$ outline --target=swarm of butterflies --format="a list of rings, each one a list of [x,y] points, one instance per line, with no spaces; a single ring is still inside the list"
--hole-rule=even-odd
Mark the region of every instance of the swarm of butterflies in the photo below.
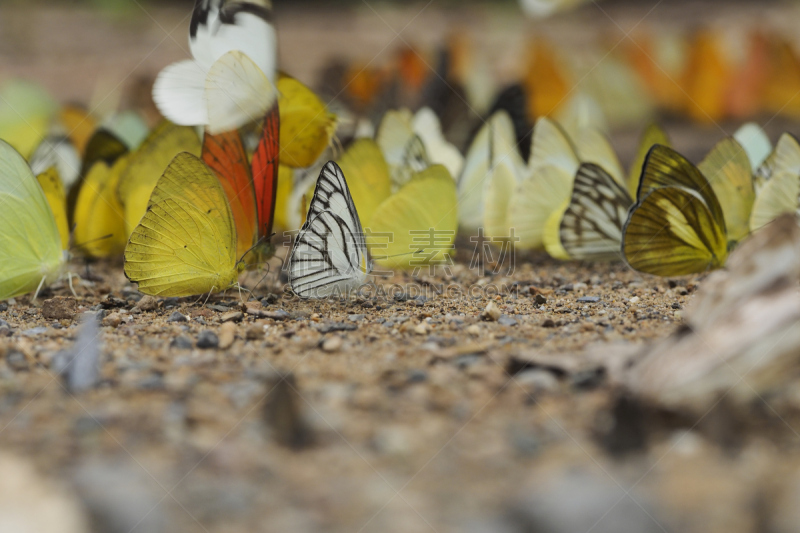
[[[399,269],[448,261],[458,232],[480,233],[498,244],[509,242],[520,249],[543,249],[556,259],[623,260],[638,271],[663,276],[687,275],[722,267],[731,249],[751,232],[787,212],[800,213],[800,143],[785,133],[774,148],[761,127],[747,123],[731,138],[721,141],[697,167],[673,150],[665,132],[653,124],[644,133],[638,154],[627,173],[591,113],[578,113],[563,127],[553,118],[539,117],[531,131],[525,116],[530,101],[516,88],[501,93],[483,125],[473,134],[465,157],[444,133],[439,113],[427,106],[414,113],[404,108],[385,111],[376,128],[367,119],[354,120],[346,149],[339,149],[337,134],[343,122],[309,87],[277,69],[277,40],[269,3],[257,0],[196,0],[188,34],[192,58],[166,67],[153,84],[153,99],[165,119],[151,131],[137,113],[59,108],[39,88],[19,81],[0,86],[0,217],[0,300],[35,292],[69,274],[69,258],[76,253],[90,259],[123,256],[125,274],[143,293],[167,297],[201,295],[236,288],[242,271],[263,269],[275,252],[275,229],[296,230],[286,268],[291,289],[302,298],[343,296],[367,283],[374,265]]]

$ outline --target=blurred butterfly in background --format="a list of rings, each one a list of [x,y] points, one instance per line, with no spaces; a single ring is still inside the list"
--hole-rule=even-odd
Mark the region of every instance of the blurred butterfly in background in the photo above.
[[[248,0],[196,0],[190,27],[189,42],[193,59],[179,62],[166,67],[158,76],[153,88],[153,99],[163,115],[176,124],[187,126],[204,125],[213,135],[240,128],[264,116],[279,97],[275,85],[277,74],[277,37],[272,21],[272,8],[266,1]]]
[[[369,259],[364,231],[342,170],[335,162],[329,162],[323,168],[318,178],[314,194],[309,207],[307,218],[295,240],[288,262],[289,282],[293,291],[302,298],[325,298],[333,296],[345,297],[363,285],[372,268]]]
[[[699,273],[722,267],[725,263],[729,250],[749,233],[749,222],[755,195],[751,166],[746,152],[734,138],[727,138],[717,144],[697,168],[672,149],[659,145],[652,147],[645,161],[635,204],[624,227],[622,252],[631,267],[642,272],[663,276],[677,276]]]
[[[0,224],[4,229],[0,234],[0,301],[34,291],[38,292],[42,287],[51,284],[61,276],[66,263],[67,255],[56,219],[43,190],[24,158],[6,142],[0,140],[0,199],[4,208],[0,212]],[[60,179],[55,181],[60,184]]]
[[[785,213],[793,213],[800,217],[800,143],[792,134],[784,133],[780,138],[775,148],[755,172],[755,181],[756,195],[750,220],[750,229],[754,231],[764,226]]]

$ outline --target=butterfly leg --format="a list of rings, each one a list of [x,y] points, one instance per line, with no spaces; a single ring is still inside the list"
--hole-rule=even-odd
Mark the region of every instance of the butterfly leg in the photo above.
[[[74,289],[73,282],[73,276],[72,272],[68,272],[68,282],[70,290],[73,295],[73,296],[77,298],[77,295]]]
[[[43,276],[34,294],[32,301],[34,301],[35,302],[42,287],[46,279],[46,276]]]

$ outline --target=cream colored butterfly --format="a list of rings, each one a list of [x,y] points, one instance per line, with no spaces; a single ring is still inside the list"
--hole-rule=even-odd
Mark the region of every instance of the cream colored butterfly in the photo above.
[[[800,217],[800,143],[792,134],[784,133],[779,140],[774,150],[764,162],[756,171],[755,178],[756,197],[754,201],[749,223],[752,231],[764,226],[784,213],[797,213]]]

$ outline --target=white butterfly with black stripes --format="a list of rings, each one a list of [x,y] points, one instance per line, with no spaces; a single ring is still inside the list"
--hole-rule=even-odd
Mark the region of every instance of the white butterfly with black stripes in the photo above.
[[[306,220],[295,240],[288,264],[289,282],[293,291],[302,298],[320,299],[334,296],[345,297],[365,284],[372,267],[368,254],[364,232],[342,170],[335,162],[330,161],[323,168],[319,176]]]
[[[548,222],[545,232],[545,245],[548,252],[556,258],[600,261],[620,259],[622,229],[633,201],[625,188],[600,166],[592,163],[582,163],[577,171],[570,200],[566,209],[555,213]]]
[[[163,115],[176,124],[190,126],[206,126],[210,133],[215,134],[236,129],[263,117],[276,101],[278,95],[274,86],[277,75],[277,37],[272,21],[271,4],[265,0],[196,0],[190,27],[189,43],[193,59],[181,61],[168,66],[159,74],[153,88],[154,101]]]

